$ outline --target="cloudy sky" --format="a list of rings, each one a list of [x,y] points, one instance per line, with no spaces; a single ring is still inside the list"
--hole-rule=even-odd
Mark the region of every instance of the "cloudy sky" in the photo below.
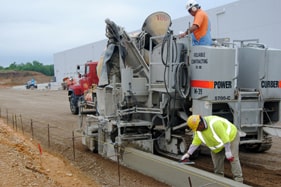
[[[93,42],[105,39],[105,25],[104,21],[107,17],[112,20],[117,24],[125,28],[126,31],[134,31],[140,29],[146,17],[152,13],[158,11],[165,11],[174,19],[186,16],[187,12],[185,8],[186,0],[93,0],[0,0],[0,66],[6,67],[15,61],[17,64],[31,62],[35,60],[45,64],[53,64],[53,54],[59,52]],[[197,0],[201,7],[206,10],[235,1],[237,0]]]

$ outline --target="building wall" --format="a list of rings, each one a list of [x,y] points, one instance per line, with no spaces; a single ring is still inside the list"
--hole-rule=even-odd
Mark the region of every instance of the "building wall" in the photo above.
[[[102,40],[97,42],[96,42],[85,45],[54,54],[54,73],[56,78],[56,82],[61,83],[64,77],[70,77],[77,78],[77,74],[76,69],[77,65],[81,65],[86,63],[88,61],[98,61],[104,50],[105,49],[107,40]]]
[[[281,40],[278,36],[281,30],[281,20],[277,17],[280,17],[280,13],[281,1],[277,0],[267,0],[265,5],[265,1],[259,0],[240,0],[240,1],[232,3],[224,7],[216,8],[210,13],[212,17],[214,24],[214,32],[215,36],[224,37],[230,36],[231,40],[246,39],[259,39],[260,42],[265,44],[269,47],[274,48],[281,48]],[[216,13],[225,11],[221,15]]]
[[[281,16],[280,10],[281,4],[281,0],[269,0],[265,1],[261,0],[241,0],[222,6],[208,10],[207,12],[211,21],[211,33],[213,38],[224,38],[226,37],[231,39],[231,41],[235,40],[258,39],[260,43],[263,43],[272,48],[277,48],[281,49],[281,39],[278,34],[281,33],[281,19],[278,18]],[[190,22],[192,24],[193,17],[187,16],[173,21],[172,27],[175,33],[186,30]],[[204,6],[200,8],[204,10]]]
[[[212,36],[214,38],[230,38],[231,41],[238,40],[259,39],[259,42],[262,43],[271,48],[276,48],[281,49],[281,39],[279,35],[281,32],[281,15],[280,10],[281,4],[281,0],[239,0],[232,3],[212,9],[206,10],[209,16],[211,22]],[[67,76],[76,76],[75,70],[77,64],[82,64],[89,60],[98,61],[106,45],[106,40],[103,40],[54,54],[54,64],[55,74],[57,82],[61,82],[62,79]],[[187,15],[172,21],[172,30],[174,30],[174,35],[186,30],[193,20],[192,16]],[[204,10],[204,6],[200,8]]]

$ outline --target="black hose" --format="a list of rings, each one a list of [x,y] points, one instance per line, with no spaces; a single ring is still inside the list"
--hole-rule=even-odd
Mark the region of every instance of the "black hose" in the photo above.
[[[169,51],[171,43],[170,40],[171,42],[171,37],[173,37],[173,33],[172,31],[168,31],[166,35],[164,36],[163,41],[161,47],[161,59],[164,66],[167,67],[167,62],[170,56],[170,49]],[[177,47],[175,39],[174,41],[173,39],[172,48],[171,62],[176,62],[178,57],[177,56],[177,49],[178,51]],[[166,55],[166,59],[165,60],[163,55],[164,53],[165,45],[166,45],[167,51]],[[167,45],[165,44],[167,43]]]
[[[188,96],[190,89],[190,87],[188,69],[187,65],[185,63],[181,63],[176,67],[175,80],[175,88],[176,90],[182,98],[186,98]]]
[[[171,55],[171,63],[172,62],[176,62],[178,58],[178,50],[175,39],[173,39],[172,48],[172,54],[171,54],[170,53],[171,42],[172,32],[170,31],[164,36],[161,48],[161,59],[163,64],[165,68],[164,73],[164,82],[166,91],[169,95],[172,99],[173,98],[169,93],[167,88],[166,77],[167,68],[169,67],[168,62],[170,55]],[[176,92],[178,92],[181,97],[181,98],[185,98],[188,96],[190,89],[188,74],[188,69],[185,63],[180,63],[176,68],[175,79],[175,88]],[[164,60],[164,50],[166,46],[166,56]]]

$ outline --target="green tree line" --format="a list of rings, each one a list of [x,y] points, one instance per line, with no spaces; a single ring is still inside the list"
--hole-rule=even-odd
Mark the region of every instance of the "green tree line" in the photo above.
[[[54,65],[44,65],[41,63],[37,61],[32,61],[34,62],[30,62],[18,64],[15,62],[9,65],[10,66],[5,68],[1,66],[0,65],[0,70],[7,70],[24,71],[34,71],[39,72],[48,76],[54,76]]]

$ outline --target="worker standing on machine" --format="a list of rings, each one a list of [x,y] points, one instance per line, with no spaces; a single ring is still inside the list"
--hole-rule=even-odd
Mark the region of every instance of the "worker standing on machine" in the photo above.
[[[194,133],[194,137],[192,143],[189,148],[186,154],[183,155],[181,159],[184,160],[190,157],[194,152],[202,143],[206,145],[211,151],[211,155],[214,167],[215,174],[224,175],[224,163],[225,157],[230,162],[231,166],[231,170],[235,181],[243,182],[243,178],[242,171],[239,158],[239,145],[240,139],[238,131],[235,125],[234,125],[226,119],[221,117],[215,116],[210,116],[202,117],[199,115],[191,115],[187,120],[187,125]]]
[[[182,38],[189,34],[191,34],[192,40],[193,45],[208,45],[208,46],[212,45],[211,30],[211,24],[208,16],[206,12],[202,10],[199,4],[194,0],[188,0],[186,7],[186,8],[188,11],[194,18],[192,26],[185,31],[185,32],[180,34],[178,38]]]

